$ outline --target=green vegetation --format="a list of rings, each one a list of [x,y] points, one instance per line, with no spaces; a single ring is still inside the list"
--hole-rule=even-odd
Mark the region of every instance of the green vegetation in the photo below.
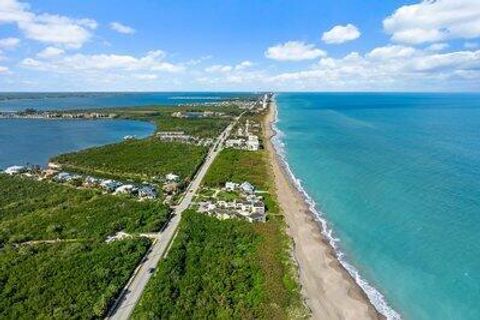
[[[233,149],[226,149],[221,152],[212,165],[203,182],[207,187],[221,187],[227,181],[242,182],[247,180],[266,191],[263,195],[270,219],[265,223],[251,224],[241,220],[228,220],[222,221],[192,211],[184,213],[179,232],[167,257],[160,265],[154,277],[150,282],[134,314],[135,319],[305,319],[308,314],[303,304],[296,279],[296,270],[290,255],[291,242],[285,231],[285,225],[276,200],[273,194],[273,183],[269,170],[266,151],[253,152]],[[233,193],[221,192],[221,197],[233,196]],[[203,194],[207,196],[211,195],[211,190],[205,188]]]
[[[59,163],[67,170],[88,174],[119,179],[129,179],[141,182],[141,181],[150,180],[156,176],[162,177],[166,174],[172,172],[179,175],[183,179],[187,179],[191,178],[204,159],[208,149],[203,147],[180,143],[166,142],[162,142],[151,138],[151,139],[127,141],[100,147],[88,149],[55,157],[52,161]]]
[[[190,210],[184,213],[178,235],[167,258],[160,264],[154,276],[150,281],[142,298],[134,313],[133,319],[276,319],[301,318],[301,304],[296,283],[286,269],[285,259],[289,259],[285,246],[285,235],[275,223],[260,224],[256,225],[240,220],[229,220],[221,221]]]
[[[109,110],[119,115],[119,117],[153,122],[157,125],[157,131],[183,131],[189,135],[204,138],[208,137],[213,138],[219,135],[231,121],[231,117],[239,115],[242,111],[232,101],[232,104],[220,106],[211,106],[199,105],[195,106],[171,107],[162,106],[160,107],[141,107],[133,108],[113,109]],[[225,113],[226,118],[180,118],[172,117],[172,112],[200,112],[202,111],[213,111]],[[106,112],[104,109],[102,112]]]
[[[270,180],[268,176],[267,165],[266,151],[259,151],[255,152],[243,150],[231,149],[223,149],[215,160],[204,179],[203,184],[209,187],[223,187],[226,181],[230,181],[240,183],[248,181],[258,188],[265,190],[269,189],[271,185]]]
[[[203,118],[195,119],[173,118],[171,117],[166,119],[160,118],[156,120],[157,127],[159,131],[183,131],[187,134],[197,137],[208,137],[213,138],[218,136],[227,126],[231,121],[231,119],[219,119]]]
[[[257,318],[261,314],[262,294],[262,278],[261,271],[255,260],[256,256],[255,251],[260,239],[248,223],[241,221],[227,221],[220,223],[215,219],[188,210],[183,216],[179,233],[168,256],[159,266],[158,270],[148,285],[143,297],[134,314],[134,319],[208,319],[217,318],[228,319],[232,318],[250,319]]]
[[[167,218],[168,210],[161,202],[149,201],[140,202],[132,198],[103,195],[94,190],[80,190],[54,183],[37,181],[26,178],[0,175],[0,239],[0,246],[4,243],[44,239],[98,238],[103,239],[107,236],[121,230],[129,232],[152,231],[161,229]]]
[[[144,239],[118,241],[110,244],[78,242],[74,243],[61,243],[30,246],[26,245],[15,247],[8,246],[0,250],[0,319],[101,319],[130,276],[136,265],[148,248],[149,242]]]

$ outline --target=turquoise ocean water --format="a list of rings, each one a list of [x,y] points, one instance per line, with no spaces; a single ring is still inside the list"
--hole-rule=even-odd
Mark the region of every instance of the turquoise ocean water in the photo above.
[[[359,272],[363,284],[374,303],[393,319],[397,311],[404,319],[480,319],[480,94],[402,94],[334,93],[326,94],[284,93],[277,95],[279,110],[277,127],[281,132],[279,137],[291,170],[314,202],[317,210],[333,232],[334,244],[342,253],[342,259],[353,273]]]

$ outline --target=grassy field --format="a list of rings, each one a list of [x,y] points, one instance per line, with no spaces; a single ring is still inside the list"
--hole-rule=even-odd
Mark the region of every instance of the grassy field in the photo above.
[[[121,230],[132,232],[159,230],[166,220],[168,212],[164,205],[155,201],[140,202],[135,199],[108,195],[101,195],[98,191],[90,190],[79,190],[53,183],[36,181],[31,179],[19,177],[11,177],[4,175],[0,175],[0,237],[0,246],[5,243],[44,239],[96,238],[103,239],[107,236]]]
[[[149,242],[145,239],[120,241],[109,244],[80,242],[29,246],[25,245],[17,248],[9,246],[0,249],[0,319],[99,319],[103,317],[116,296],[128,280],[136,265],[148,248]]]
[[[202,162],[207,152],[207,148],[203,147],[180,143],[161,142],[152,138],[141,140],[125,141],[120,143],[88,149],[55,157],[52,161],[59,163],[67,170],[100,176],[126,180],[142,181],[149,180],[156,176],[162,177],[168,173],[173,172],[181,177],[181,179],[190,179]]]

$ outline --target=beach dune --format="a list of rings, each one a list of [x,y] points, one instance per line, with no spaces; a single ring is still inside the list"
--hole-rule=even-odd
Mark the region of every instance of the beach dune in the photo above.
[[[383,319],[370,302],[365,294],[336,258],[335,253],[321,232],[321,227],[314,217],[303,197],[299,191],[294,185],[285,169],[282,161],[276,152],[271,140],[275,133],[272,127],[275,120],[276,106],[274,102],[270,105],[264,124],[266,137],[265,144],[271,161],[278,200],[284,213],[287,225],[287,232],[294,242],[293,255],[298,265],[298,271],[304,299],[311,312],[312,319],[353,319],[357,320],[368,319]]]

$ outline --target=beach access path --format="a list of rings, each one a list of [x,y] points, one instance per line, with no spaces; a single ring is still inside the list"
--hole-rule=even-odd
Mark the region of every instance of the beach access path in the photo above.
[[[152,245],[149,249],[146,255],[142,260],[108,314],[106,319],[117,320],[125,320],[129,319],[145,288],[149,280],[152,276],[159,262],[168,252],[168,250],[176,234],[181,218],[182,212],[189,207],[194,196],[199,188],[204,177],[213,162],[222,149],[224,142],[230,134],[232,129],[244,113],[242,113],[221,133],[207,155],[204,162],[187,189],[186,193],[179,203],[175,208],[171,218],[163,229],[157,233]]]
[[[267,116],[265,117],[264,128],[266,136],[265,142],[273,172],[277,196],[288,227],[287,232],[294,242],[293,255],[297,263],[303,298],[310,309],[312,319],[350,319],[354,320],[371,319],[384,319],[371,304],[366,295],[337,259],[335,253],[322,233],[320,224],[315,219],[308,205],[302,195],[293,183],[280,157],[276,152],[271,139],[276,134],[272,127],[276,114],[276,105],[273,101],[269,107]]]

